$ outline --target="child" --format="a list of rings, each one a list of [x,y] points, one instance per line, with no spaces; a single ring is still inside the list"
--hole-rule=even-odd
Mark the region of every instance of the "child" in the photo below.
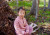
[[[31,33],[33,30],[33,28],[29,26],[25,18],[24,17],[26,13],[25,9],[22,7],[21,6],[18,10],[18,13],[19,17],[18,15],[14,22],[14,26],[16,34],[17,35],[31,35]]]

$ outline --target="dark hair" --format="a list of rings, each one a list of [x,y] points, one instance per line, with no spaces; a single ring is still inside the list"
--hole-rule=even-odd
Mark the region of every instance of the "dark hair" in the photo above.
[[[24,10],[26,15],[26,9],[25,11],[24,7],[20,7],[19,9],[18,7],[18,11],[19,13],[20,9]]]

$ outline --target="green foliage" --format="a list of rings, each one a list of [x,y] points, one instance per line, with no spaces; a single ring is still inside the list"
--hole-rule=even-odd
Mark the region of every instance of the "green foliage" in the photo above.
[[[29,13],[32,5],[32,1],[29,2],[25,1],[18,1],[18,7],[24,6],[26,10],[27,8],[29,11],[26,11],[26,15],[27,14]],[[42,17],[38,17],[41,22],[43,16],[44,19],[44,17],[47,18],[43,20],[46,21],[44,20],[49,21],[50,19],[50,11],[46,11],[44,12],[42,8],[41,11],[40,9],[38,13],[40,14],[38,15]],[[17,7],[17,2],[15,1],[11,2],[8,2],[11,8],[14,9],[16,9],[12,7],[15,6]],[[36,21],[35,17],[32,16],[34,15],[29,15],[31,16],[27,16],[27,17],[30,22],[33,21],[33,22]],[[40,0],[39,5],[39,7],[44,7],[44,0]],[[48,2],[46,2],[46,6],[48,6]],[[14,11],[15,13],[17,12],[15,11]],[[37,24],[39,23],[38,21]]]
[[[19,6],[24,6],[31,7],[32,5],[32,1],[29,2],[25,1],[18,1],[18,6],[21,7]],[[9,2],[9,5],[12,6],[17,6],[17,2],[15,1],[11,2]],[[42,3],[40,0],[39,7],[44,7],[44,0]],[[48,2],[46,2],[46,6],[48,6]]]
[[[20,1],[19,2],[19,6],[27,6],[31,7],[32,6],[32,2]]]
[[[36,20],[35,17],[32,16],[31,15],[29,20],[34,22]]]
[[[22,1],[18,1],[18,5],[19,7],[22,6],[27,6],[31,7],[32,5],[32,1],[30,2]],[[17,2],[15,1],[11,2],[9,2],[9,5],[12,6],[17,6]]]
[[[16,1],[11,1],[13,2],[8,2],[10,6],[16,6],[16,4],[17,6]]]

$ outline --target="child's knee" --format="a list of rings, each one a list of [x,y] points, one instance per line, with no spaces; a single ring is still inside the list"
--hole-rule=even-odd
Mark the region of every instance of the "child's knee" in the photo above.
[[[32,26],[29,26],[29,33],[32,33],[33,30]]]

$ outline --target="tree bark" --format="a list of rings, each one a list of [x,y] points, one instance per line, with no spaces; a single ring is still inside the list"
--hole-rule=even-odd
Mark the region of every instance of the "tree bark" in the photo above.
[[[18,6],[18,0],[16,0],[17,7],[15,8],[17,12]]]
[[[38,17],[39,5],[39,0],[36,0],[36,14],[35,18],[37,19]]]
[[[27,15],[36,15],[35,17],[37,18],[37,12],[38,14],[39,8],[39,0],[33,0],[33,1],[30,13]],[[36,4],[36,2],[37,2],[37,3]]]
[[[49,10],[50,8],[50,0],[49,0],[48,7]]]
[[[46,0],[44,0],[44,12],[46,9]]]
[[[35,15],[36,7],[36,0],[33,0],[33,1],[30,13],[29,12],[29,16],[31,14]]]

